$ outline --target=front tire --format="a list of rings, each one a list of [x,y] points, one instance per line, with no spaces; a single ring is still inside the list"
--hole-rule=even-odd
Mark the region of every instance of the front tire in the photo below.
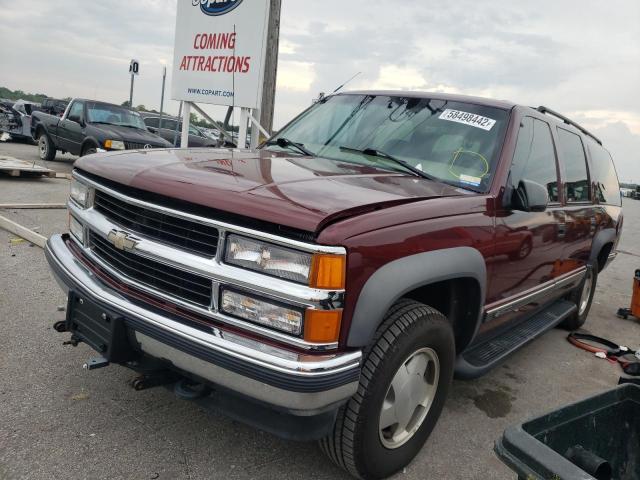
[[[441,413],[453,376],[455,345],[451,324],[443,314],[424,304],[403,298],[392,306],[375,336],[373,346],[368,349],[357,393],[340,409],[332,435],[320,441],[321,449],[338,465],[357,478],[372,479],[385,478],[405,467],[421,449],[432,431]]]
[[[44,161],[54,161],[56,154],[56,148],[52,141],[46,132],[42,132],[38,138],[39,158]]]
[[[577,330],[583,326],[589,314],[597,284],[598,272],[598,266],[597,262],[591,262],[587,267],[587,272],[581,284],[569,294],[567,299],[577,305],[577,310],[570,316],[562,322],[561,327],[571,331]]]
[[[89,146],[84,149],[81,156],[85,156],[90,155],[97,153],[97,147],[93,146]]]

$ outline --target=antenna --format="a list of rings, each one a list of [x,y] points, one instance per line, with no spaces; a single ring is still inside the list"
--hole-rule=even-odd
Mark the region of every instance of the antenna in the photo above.
[[[336,88],[331,94],[337,93],[339,91],[354,79],[362,73],[363,72],[358,72],[341,85]],[[324,103],[324,102],[327,97],[325,93],[324,92],[320,92],[317,98],[312,101],[313,104],[320,103]]]
[[[358,72],[341,85],[335,89],[332,93],[336,93],[339,91],[354,79],[362,73],[363,72]]]

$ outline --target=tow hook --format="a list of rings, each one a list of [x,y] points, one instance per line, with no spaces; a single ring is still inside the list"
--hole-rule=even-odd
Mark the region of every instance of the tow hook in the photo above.
[[[175,382],[180,376],[169,370],[165,370],[163,371],[151,372],[140,375],[132,380],[129,385],[137,391],[140,391],[156,387],[170,384]]]

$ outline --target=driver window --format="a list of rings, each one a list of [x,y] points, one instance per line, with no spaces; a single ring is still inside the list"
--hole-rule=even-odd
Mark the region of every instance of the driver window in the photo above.
[[[559,202],[558,189],[558,178],[555,152],[550,127],[546,122],[526,116],[521,123],[511,169],[511,185],[517,187],[522,179],[526,179],[537,183],[547,188],[550,202],[555,203]]]

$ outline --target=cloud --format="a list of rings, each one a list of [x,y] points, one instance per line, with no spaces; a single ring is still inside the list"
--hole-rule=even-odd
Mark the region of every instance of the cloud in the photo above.
[[[382,88],[436,90],[507,99],[527,105],[546,105],[572,116],[598,133],[620,164],[621,176],[634,174],[626,162],[637,161],[640,108],[640,3],[636,0],[616,0],[615,5],[597,0],[540,0],[533,2],[458,0],[402,0],[324,0],[320,2],[283,0],[278,84],[275,124],[277,129],[310,104],[320,91],[330,92],[357,72],[362,72],[347,88]],[[58,96],[93,97],[118,103],[128,98],[129,80],[126,70],[131,57],[142,61],[141,75],[137,78],[134,103],[159,108],[162,64],[171,65],[177,0],[136,0],[28,2],[0,1],[0,85]],[[220,118],[224,109],[206,106],[206,110]],[[178,102],[168,101],[169,110],[176,113]]]
[[[279,62],[277,80],[278,88],[290,90],[308,92],[315,79],[315,73],[314,64],[309,62],[301,62],[284,60]]]

